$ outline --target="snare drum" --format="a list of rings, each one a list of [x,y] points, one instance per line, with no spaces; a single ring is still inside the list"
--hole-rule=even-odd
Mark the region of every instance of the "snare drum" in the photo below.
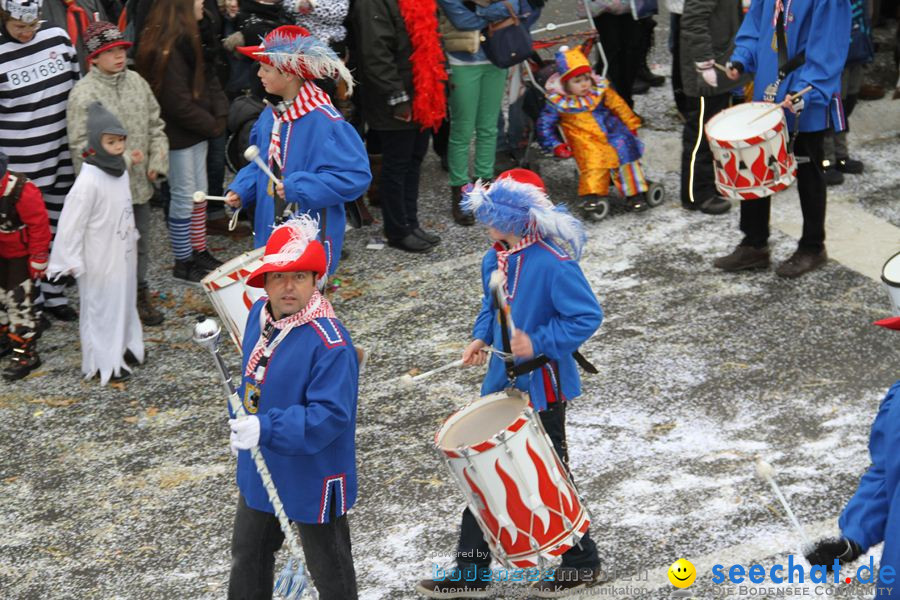
[[[725,197],[740,200],[756,199],[770,196],[789,187],[796,178],[796,165],[794,157],[789,151],[787,125],[783,110],[777,110],[758,118],[773,107],[771,103],[751,102],[729,108],[711,118],[704,128],[713,157],[717,190]]]
[[[889,294],[894,316],[900,316],[900,252],[898,252],[887,260],[883,267],[881,278]]]
[[[588,529],[590,518],[537,415],[529,405],[528,395],[513,389],[480,398],[450,416],[436,434],[435,444],[467,500],[468,505],[479,524],[494,556],[509,568],[543,567],[549,558],[561,555],[578,542]]]
[[[247,286],[246,281],[250,274],[262,265],[262,259],[265,248],[262,247],[240,255],[228,261],[204,277],[201,282],[213,306],[240,352],[246,321],[252,304],[265,294],[264,289]]]

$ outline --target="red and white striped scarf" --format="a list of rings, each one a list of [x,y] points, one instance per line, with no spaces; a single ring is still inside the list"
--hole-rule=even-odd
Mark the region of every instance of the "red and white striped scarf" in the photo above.
[[[513,246],[506,250],[497,250],[497,270],[501,273],[502,277],[503,287],[502,285],[503,292],[508,299],[510,295],[508,288],[508,263],[510,255],[518,252],[542,239],[539,233],[533,231],[528,233],[523,237]]]
[[[267,307],[263,307],[261,314],[261,324],[259,337],[250,355],[245,372],[245,376],[253,376],[260,361],[264,354],[271,355],[275,348],[287,334],[290,329],[301,326],[318,318],[335,318],[336,316],[330,302],[316,290],[303,310],[276,321]],[[267,340],[264,332],[269,325],[281,331],[272,343]],[[258,377],[256,381],[261,381],[262,377]]]
[[[298,95],[290,105],[280,113],[273,110],[274,119],[268,152],[268,163],[270,168],[276,165],[283,174],[283,160],[281,148],[281,123],[290,123],[297,120],[319,107],[324,105],[333,106],[327,94],[313,82],[306,81],[301,88]]]

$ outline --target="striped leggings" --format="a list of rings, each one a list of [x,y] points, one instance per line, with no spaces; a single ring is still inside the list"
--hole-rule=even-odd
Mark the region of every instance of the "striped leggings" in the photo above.
[[[176,261],[185,261],[190,259],[193,251],[202,252],[206,250],[206,201],[199,203],[193,203],[193,194],[197,191],[207,191],[207,155],[208,143],[204,141],[187,148],[170,151],[169,180],[171,199],[169,211],[169,231],[173,254]]]
[[[649,186],[639,161],[634,161],[613,169],[592,169],[581,172],[579,183],[579,195],[583,196],[587,195],[608,196],[610,187],[610,175],[616,188],[623,197],[630,197],[648,191]]]

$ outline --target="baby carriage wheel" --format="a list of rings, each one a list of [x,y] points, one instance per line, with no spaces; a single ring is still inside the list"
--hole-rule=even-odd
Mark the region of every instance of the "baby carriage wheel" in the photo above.
[[[582,208],[582,212],[587,220],[600,221],[608,216],[610,208],[609,199],[604,198],[592,203],[590,208]]]
[[[654,182],[649,185],[649,189],[646,193],[646,201],[649,206],[654,207],[661,205],[665,199],[665,187],[660,183]]]

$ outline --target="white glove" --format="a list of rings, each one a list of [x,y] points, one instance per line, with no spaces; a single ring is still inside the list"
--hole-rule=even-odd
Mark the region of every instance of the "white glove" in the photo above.
[[[258,417],[252,415],[241,419],[229,419],[229,425],[232,431],[231,440],[231,445],[232,449],[243,450],[248,450],[258,445],[260,433],[260,423]]]
[[[714,68],[714,59],[701,62],[695,62],[695,67],[698,72],[706,83],[711,87],[717,87],[718,81],[716,72]]]
[[[233,457],[237,458],[239,450],[235,445],[236,439],[236,435],[234,432],[230,432],[230,451]]]

